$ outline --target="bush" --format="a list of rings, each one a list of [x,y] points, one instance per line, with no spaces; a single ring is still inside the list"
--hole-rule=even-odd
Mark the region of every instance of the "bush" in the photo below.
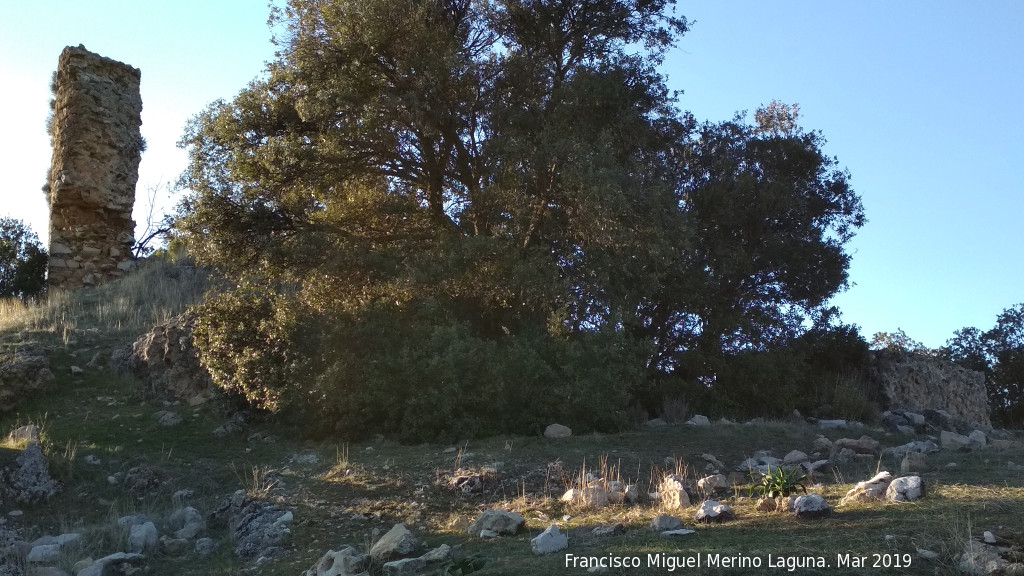
[[[634,351],[614,332],[596,332],[567,338],[544,334],[489,336],[479,333],[470,323],[447,317],[429,300],[407,305],[377,303],[355,311],[318,311],[303,306],[300,295],[249,285],[212,297],[197,310],[196,344],[215,382],[225,390],[242,395],[254,406],[277,412],[312,433],[356,439],[379,433],[408,442],[455,439],[503,433],[538,433],[555,420],[579,430],[617,430],[624,427],[628,385],[643,374],[628,367],[639,365]]]
[[[47,253],[40,243],[36,234],[20,220],[4,217],[0,221],[0,297],[13,297],[25,301],[32,300],[41,294],[45,286],[46,271],[48,258]]]

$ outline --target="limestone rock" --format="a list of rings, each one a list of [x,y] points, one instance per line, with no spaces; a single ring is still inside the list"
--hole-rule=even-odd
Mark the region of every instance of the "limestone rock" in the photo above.
[[[943,449],[948,450],[966,450],[970,448],[971,443],[969,437],[947,430],[943,430],[940,434],[940,441]]]
[[[833,442],[832,449],[833,454],[837,453],[843,449],[847,449],[851,450],[857,454],[867,454],[875,456],[880,455],[880,445],[878,441],[865,434],[858,439],[842,438]]]
[[[186,313],[173,318],[166,323],[156,326],[140,337],[129,347],[116,351],[110,360],[120,373],[132,376],[144,384],[148,392],[182,401],[194,406],[216,397],[219,393],[208,372],[201,364],[192,336],[196,319],[193,315]]]
[[[501,510],[488,509],[484,511],[468,528],[469,535],[476,537],[482,537],[482,531],[487,530],[499,535],[506,534],[510,535],[515,534],[525,525],[525,519],[522,515]]]
[[[968,436],[968,443],[970,448],[975,449],[979,449],[986,448],[988,444],[988,439],[984,432],[977,430],[973,430]]]
[[[798,450],[793,450],[785,455],[782,461],[783,464],[791,466],[795,466],[800,464],[809,460],[808,454]]]
[[[159,537],[157,529],[153,522],[146,522],[143,524],[139,524],[131,526],[127,544],[127,548],[129,552],[138,552],[155,547],[159,541]]]
[[[886,491],[886,498],[893,502],[910,502],[918,500],[925,495],[925,486],[921,476],[906,476],[897,478],[890,483]]]
[[[597,509],[608,506],[610,502],[610,492],[603,487],[595,484],[595,485],[579,488],[572,488],[565,492],[561,498],[562,501],[571,503],[589,508]],[[624,498],[623,494],[619,501]]]
[[[540,555],[553,553],[568,548],[568,536],[561,532],[556,525],[550,525],[546,530],[536,537],[531,540],[531,548],[534,554]]]
[[[219,544],[216,540],[206,537],[197,539],[195,543],[194,549],[197,555],[201,557],[207,557],[214,553],[219,548]]]
[[[729,486],[728,480],[726,476],[722,474],[717,474],[704,477],[698,480],[698,489],[707,494],[711,494],[715,492],[728,490]]]
[[[557,439],[568,438],[572,436],[572,431],[569,427],[555,423],[546,427],[544,434],[545,437],[551,439]]]
[[[872,500],[882,499],[893,479],[892,475],[887,471],[882,471],[870,479],[856,484],[854,488],[850,489],[839,504],[844,504],[855,501]]]
[[[281,552],[284,545],[291,533],[288,522],[279,521],[284,517],[286,511],[277,506],[267,502],[245,498],[242,490],[243,503],[237,513],[232,515],[236,522],[234,533],[236,543],[234,552],[238,556],[244,558],[271,557]]]
[[[623,524],[619,523],[613,525],[601,526],[596,527],[592,530],[592,534],[597,537],[620,536],[625,534],[626,530]]]
[[[33,546],[30,550],[26,558],[29,563],[48,563],[56,561],[60,555],[60,544],[42,544]]]
[[[694,426],[708,426],[711,424],[709,419],[705,416],[701,415],[695,415],[686,422],[686,424]]]
[[[809,494],[792,498],[789,503],[789,509],[799,518],[805,519],[826,517],[832,513],[832,509],[828,502],[821,496],[817,494]]]
[[[422,573],[426,566],[425,562],[419,558],[407,558],[385,563],[382,568],[382,572],[383,576],[416,576]]]
[[[51,389],[55,383],[55,377],[51,370],[46,350],[35,345],[22,345],[15,351],[0,350],[0,411],[6,412],[14,409],[22,399]],[[39,428],[31,424],[13,431],[9,437],[15,443],[32,441],[31,435],[38,441]]]
[[[383,562],[411,555],[419,546],[419,540],[402,524],[396,524],[371,547],[369,554],[376,561]]]
[[[181,424],[182,418],[179,413],[172,411],[160,411],[155,414],[155,416],[160,426],[171,427]]]
[[[685,508],[690,505],[690,500],[681,477],[673,474],[667,476],[660,482],[658,490],[663,508],[667,510],[673,510]]]
[[[974,576],[981,576],[1009,574],[1024,574],[1024,564],[1017,562],[1010,562],[1001,556],[999,548],[978,541],[970,540],[965,544],[964,549],[957,560],[957,567],[961,573]]]
[[[926,471],[931,467],[929,467],[926,454],[918,452],[908,452],[901,462],[900,471],[905,474],[912,472],[919,472]]]
[[[50,475],[47,459],[38,443],[30,443],[16,459],[13,468],[4,469],[0,475],[0,486],[4,487],[4,492],[15,501],[26,503],[45,501],[57,494],[61,488],[58,482]]]
[[[729,505],[713,500],[709,500],[702,503],[695,516],[696,522],[711,523],[723,522],[735,519],[735,514]]]
[[[77,573],[77,576],[105,576],[116,573],[131,574],[139,569],[139,565],[143,563],[146,557],[143,554],[118,552],[101,558],[97,560]]]

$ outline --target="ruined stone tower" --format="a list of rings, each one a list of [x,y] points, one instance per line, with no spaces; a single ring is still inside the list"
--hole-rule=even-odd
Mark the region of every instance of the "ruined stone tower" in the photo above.
[[[130,251],[134,241],[135,224],[132,217],[142,144],[141,128],[140,70],[91,52],[81,46],[65,48],[59,59],[53,127],[53,156],[49,177],[50,235],[48,280],[49,286],[72,289],[98,284],[118,277],[133,266]]]

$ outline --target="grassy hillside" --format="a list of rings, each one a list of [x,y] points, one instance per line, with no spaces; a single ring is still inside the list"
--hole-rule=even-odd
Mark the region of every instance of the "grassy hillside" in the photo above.
[[[298,576],[328,550],[350,545],[366,552],[374,539],[402,521],[430,548],[446,543],[487,560],[481,574],[587,574],[584,568],[566,568],[564,553],[535,557],[528,541],[552,523],[569,532],[569,553],[581,556],[642,556],[685,557],[715,555],[762,559],[764,570],[705,567],[693,573],[738,574],[769,572],[767,562],[810,555],[826,557],[830,567],[793,570],[799,574],[952,574],[965,541],[988,530],[1019,551],[1024,542],[1024,471],[1024,448],[931,454],[931,471],[922,474],[930,491],[922,501],[907,504],[865,503],[837,507],[840,497],[855,483],[884,468],[898,475],[898,461],[877,458],[828,468],[807,490],[825,496],[837,511],[824,520],[799,520],[787,514],[758,512],[742,483],[721,499],[736,509],[738,520],[720,525],[696,525],[693,507],[673,513],[697,533],[670,540],[651,531],[648,525],[661,511],[658,504],[615,505],[595,510],[561,502],[558,497],[589,471],[607,479],[621,478],[651,492],[665,472],[679,471],[692,480],[707,473],[703,454],[712,454],[731,469],[758,450],[772,450],[779,458],[795,448],[811,454],[819,432],[833,439],[868,434],[890,447],[913,439],[870,429],[820,431],[806,423],[778,423],[652,426],[617,435],[587,435],[558,440],[535,437],[499,437],[447,445],[402,445],[381,439],[365,443],[347,443],[343,437],[321,442],[306,441],[303,431],[258,418],[243,429],[219,439],[212,432],[230,417],[216,402],[190,408],[144,394],[138,384],[118,375],[107,363],[111,351],[200,298],[209,281],[193,269],[155,263],[118,283],[73,294],[58,293],[36,308],[5,304],[0,316],[0,342],[8,349],[30,342],[47,347],[56,383],[54,391],[29,399],[0,417],[0,436],[25,423],[39,424],[52,472],[65,486],[50,502],[32,505],[1,504],[8,526],[20,529],[27,540],[74,530],[83,534],[81,546],[65,552],[57,565],[67,571],[82,557],[96,558],[123,549],[126,533],[115,521],[125,514],[145,513],[162,519],[184,502],[210,514],[221,499],[239,489],[292,510],[295,518],[287,553],[253,569],[253,573]],[[148,552],[146,574],[240,574],[253,564],[234,557],[228,531],[211,528],[206,534],[221,541],[220,551],[208,558]],[[520,511],[528,519],[525,532],[488,541],[468,537],[464,529],[486,507]],[[155,472],[159,485],[134,493],[124,488],[124,476],[141,464]],[[445,475],[480,474],[485,480],[483,493],[469,495],[446,486]],[[910,555],[910,567],[871,567],[878,555]],[[626,535],[600,538],[590,533],[595,526],[623,523]],[[183,423],[169,428],[158,423],[158,413],[168,410],[179,412]],[[866,568],[837,566],[840,554],[868,558]],[[620,574],[667,574],[667,567],[611,570]],[[919,558],[918,547],[939,553],[936,561]],[[23,445],[3,448],[12,457]]]

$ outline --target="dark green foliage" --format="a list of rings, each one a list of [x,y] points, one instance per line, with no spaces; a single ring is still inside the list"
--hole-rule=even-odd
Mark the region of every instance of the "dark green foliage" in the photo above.
[[[12,218],[2,217],[0,221],[0,297],[14,297],[24,301],[29,301],[39,296],[45,288],[46,271],[48,258],[47,253],[40,243],[37,236],[24,222]]]
[[[756,128],[742,120],[702,125],[678,110],[656,67],[687,25],[670,0],[589,2],[432,0],[292,1],[272,17],[282,34],[280,55],[267,72],[230,102],[216,102],[191,122],[182,141],[192,160],[181,182],[191,190],[176,226],[198,263],[220,267],[242,287],[208,303],[200,347],[218,382],[267,407],[319,415],[314,426],[356,435],[379,431],[413,438],[538,430],[553,420],[601,430],[621,426],[629,398],[659,407],[668,382],[712,382],[728,358],[790,341],[804,332],[804,319],[820,313],[826,299],[844,286],[849,258],[842,247],[863,220],[859,199],[847,185],[848,176],[822,153],[823,137],[798,129],[795,109],[776,103],[759,114]]]
[[[940,355],[965,367],[984,373],[994,422],[1005,427],[1021,427],[1024,423],[1024,303],[1004,310],[997,318],[996,326],[984,333],[976,328],[965,328],[956,332],[940,351]]]

